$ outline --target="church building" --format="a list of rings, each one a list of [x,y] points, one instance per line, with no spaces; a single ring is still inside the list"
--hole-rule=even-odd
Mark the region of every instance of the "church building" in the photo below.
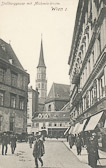
[[[46,72],[46,68],[44,58],[43,47],[43,43],[41,38],[41,46],[40,53],[39,62],[37,68],[37,72],[36,83],[36,87],[38,90],[39,94],[38,107],[38,111],[43,111],[44,109],[44,104],[46,99],[47,93],[47,87]]]

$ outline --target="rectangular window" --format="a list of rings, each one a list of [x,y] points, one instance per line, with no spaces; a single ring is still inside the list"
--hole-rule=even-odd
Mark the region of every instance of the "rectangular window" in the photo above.
[[[49,123],[50,128],[52,125],[52,123]]]
[[[0,69],[0,82],[4,82],[5,70],[1,68]]]
[[[14,117],[10,117],[10,131],[14,131]]]
[[[105,95],[105,91],[104,78],[104,74],[99,80],[99,88],[100,98],[104,97]]]
[[[39,123],[36,123],[36,127],[39,127]]]
[[[13,73],[11,73],[11,85],[15,87],[17,87],[17,74]]]
[[[3,106],[4,104],[4,94],[1,90],[0,92],[0,106]]]
[[[24,110],[25,100],[23,97],[20,97],[19,100],[19,109]]]
[[[42,89],[44,89],[44,83],[42,83]]]
[[[16,95],[12,94],[11,93],[10,100],[10,105],[12,108],[16,108]]]

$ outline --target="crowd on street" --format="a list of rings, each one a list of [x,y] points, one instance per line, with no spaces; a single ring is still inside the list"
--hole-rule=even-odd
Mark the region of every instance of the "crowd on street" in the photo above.
[[[76,135],[70,134],[68,135],[67,140],[69,143],[70,149],[72,149],[75,144],[76,147],[77,155],[81,155],[81,152],[83,148],[86,148],[88,155],[88,163],[92,168],[96,168],[97,166],[97,162],[99,159],[99,155],[98,151],[99,147],[98,142],[98,135],[94,132],[92,133],[88,132],[84,133],[86,134],[74,134]]]
[[[43,135],[36,134],[38,135],[33,136],[33,134],[32,134],[28,136],[28,140],[30,148],[32,148],[32,144],[34,143],[33,156],[35,159],[35,164],[36,168],[38,168],[38,159],[40,162],[42,167],[43,165],[43,161],[41,157],[45,154],[45,152],[44,143],[45,139]],[[4,132],[1,137],[0,142],[1,140],[1,147],[2,145],[1,151],[2,155],[7,155],[8,151],[8,145],[10,145],[11,149],[11,154],[14,154],[15,150],[17,146],[16,143],[17,145],[17,136],[13,133],[9,134],[6,132]]]

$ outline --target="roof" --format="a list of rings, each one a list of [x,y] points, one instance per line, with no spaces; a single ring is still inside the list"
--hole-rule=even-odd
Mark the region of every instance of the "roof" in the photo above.
[[[39,62],[37,68],[40,67],[45,67],[46,68],[44,60],[43,48],[42,39],[41,40],[41,46],[40,53]]]
[[[24,69],[18,59],[10,44],[7,43],[1,39],[0,40],[0,59],[2,59],[7,62],[15,66],[19,69],[23,71],[24,71]]]
[[[70,89],[70,85],[63,84],[53,83],[49,93],[47,97],[47,100],[52,99],[60,99],[58,100],[62,99],[60,100],[69,99]]]
[[[57,112],[53,111],[49,111],[49,112],[44,111],[42,112],[37,112],[39,113],[35,112],[35,116],[34,116],[33,120],[37,120],[41,121],[45,120],[46,121],[69,121],[70,119],[70,112],[62,111],[55,111]]]

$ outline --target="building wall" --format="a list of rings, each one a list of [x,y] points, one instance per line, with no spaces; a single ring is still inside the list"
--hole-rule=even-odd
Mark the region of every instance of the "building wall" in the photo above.
[[[13,131],[17,133],[24,132],[26,132],[27,124],[27,95],[29,79],[29,75],[24,71],[21,70],[14,66],[10,63],[5,62],[5,60],[1,59],[0,60],[0,130],[1,132],[6,131]]]
[[[32,132],[32,119],[34,115],[38,110],[38,91],[33,89],[32,88],[31,86],[28,90],[28,99],[27,114],[27,132],[30,133]]]
[[[79,1],[80,7],[80,13],[77,13],[77,18],[74,31],[73,41],[73,45],[71,49],[71,53],[69,59],[70,70],[69,71],[71,88],[70,86],[71,93],[70,91],[70,111],[71,119],[74,120],[80,120],[88,117],[101,111],[106,109],[105,105],[106,101],[106,41],[105,37],[106,31],[106,23],[105,10],[106,10],[105,6],[104,1],[101,0],[97,2],[98,1],[92,1],[90,0],[86,2],[84,1]],[[103,107],[101,109],[100,106],[102,106]],[[76,25],[79,24],[79,26]],[[102,105],[101,104],[102,101]]]
[[[47,92],[47,87],[46,72],[46,67],[38,67],[37,70],[37,75],[36,86],[38,90],[39,94],[39,102],[40,104],[44,104],[45,100],[46,100]]]

